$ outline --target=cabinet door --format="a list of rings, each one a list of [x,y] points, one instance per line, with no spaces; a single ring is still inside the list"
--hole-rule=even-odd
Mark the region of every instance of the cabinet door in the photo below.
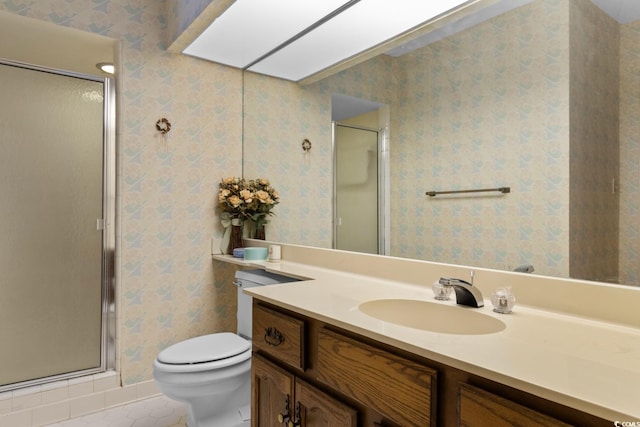
[[[538,427],[569,427],[569,425],[516,403],[478,388],[465,384],[460,384],[459,405],[459,426],[464,427],[510,427],[515,426]]]
[[[295,394],[294,422],[299,420],[302,422],[294,425],[300,425],[304,427],[324,427],[328,426],[355,427],[357,424],[357,411],[349,406],[333,398],[301,380],[296,377]]]
[[[254,354],[252,361],[252,398],[251,402],[252,410],[252,414],[251,423],[252,427],[271,427],[287,425],[293,408],[294,377],[289,373],[259,356]]]

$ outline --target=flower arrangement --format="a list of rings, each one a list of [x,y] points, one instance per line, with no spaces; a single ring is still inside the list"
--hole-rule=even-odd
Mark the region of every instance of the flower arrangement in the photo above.
[[[256,230],[261,230],[267,222],[267,216],[273,215],[272,209],[279,203],[279,194],[270,184],[269,180],[261,178],[248,180],[235,177],[221,179],[219,186],[218,202],[226,218],[234,218],[247,219],[253,221],[256,225]]]
[[[266,216],[273,215],[272,210],[279,202],[279,193],[272,187],[267,179],[259,178],[257,179],[248,181],[248,187],[243,195],[248,197],[244,199],[247,206],[247,212],[249,212],[251,220],[256,224],[256,230],[257,234],[261,232],[264,233],[264,226],[267,222]]]
[[[243,179],[235,177],[230,177],[228,178],[222,179],[219,185],[218,201],[221,209],[224,213],[227,213],[227,217],[238,217],[236,218],[244,217],[245,207],[240,193],[245,189],[245,182]]]

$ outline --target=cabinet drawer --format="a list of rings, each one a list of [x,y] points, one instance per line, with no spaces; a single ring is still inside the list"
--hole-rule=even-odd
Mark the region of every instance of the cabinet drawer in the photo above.
[[[426,426],[435,425],[435,395],[436,371],[409,360],[326,329],[322,329],[319,334],[318,357],[318,379],[334,389],[374,410],[395,423],[405,426]]]
[[[252,342],[254,347],[266,353],[270,354],[293,367],[303,370],[305,370],[305,322],[282,313],[254,303],[253,310]]]
[[[464,427],[505,426],[511,426],[516,425],[538,427],[561,427],[569,425],[512,401],[467,384],[460,384],[459,393],[459,425]]]

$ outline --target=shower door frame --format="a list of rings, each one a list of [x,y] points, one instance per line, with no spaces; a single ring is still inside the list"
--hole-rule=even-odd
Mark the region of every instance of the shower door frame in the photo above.
[[[116,369],[116,302],[115,298],[116,226],[116,78],[97,76],[41,66],[0,58],[0,64],[25,69],[103,83],[103,157],[102,180],[102,218],[96,218],[96,228],[102,231],[101,308],[101,336],[100,363],[98,367],[69,372],[0,386],[0,392],[8,391],[103,372]]]

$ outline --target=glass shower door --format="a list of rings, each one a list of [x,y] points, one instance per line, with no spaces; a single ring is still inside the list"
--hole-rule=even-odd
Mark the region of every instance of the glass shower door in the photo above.
[[[98,370],[102,367],[103,333],[103,212],[105,115],[103,110],[104,82],[4,64],[0,64],[0,201],[0,343],[0,389],[9,385],[74,372]]]
[[[335,240],[334,245],[336,249],[377,254],[380,247],[380,216],[378,158],[379,148],[378,131],[349,125],[335,124],[334,128],[335,184],[334,232]]]

